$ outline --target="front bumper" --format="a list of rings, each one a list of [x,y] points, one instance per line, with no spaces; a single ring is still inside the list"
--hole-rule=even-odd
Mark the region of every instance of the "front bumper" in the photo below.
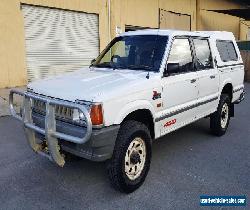
[[[112,156],[118,131],[120,126],[116,125],[117,126],[112,126],[104,128],[97,130],[93,130],[91,137],[88,143],[84,144],[85,145],[76,144],[64,141],[62,142],[61,146],[63,150],[73,154],[77,156],[85,158],[94,161],[104,161],[110,159]]]
[[[79,156],[98,161],[104,160],[110,158],[112,154],[115,140],[119,127],[117,126],[110,128],[98,130],[92,129],[92,125],[89,113],[85,106],[72,102],[63,101],[58,99],[54,99],[27,92],[22,92],[15,90],[11,90],[9,98],[10,108],[11,114],[17,119],[23,122],[28,142],[31,147],[35,152],[48,158],[61,167],[65,164],[64,156],[61,152],[61,149],[72,153]],[[84,114],[86,121],[85,127],[78,126],[57,120],[55,114],[55,107],[58,105],[74,109],[75,109]],[[46,112],[45,116],[32,112],[32,100],[38,100],[44,102],[46,105]],[[14,108],[13,101],[14,95],[18,95],[23,96],[22,116],[17,114]],[[46,141],[38,141],[38,139],[42,140]]]
[[[118,131],[120,127],[119,125],[115,125],[111,126],[98,129],[92,129],[92,133],[89,140],[83,144],[78,144],[67,141],[60,139],[59,144],[62,149],[63,150],[73,154],[80,157],[88,159],[94,161],[104,161],[111,158],[112,156],[115,143]],[[68,135],[74,135],[80,138],[84,136],[86,132],[86,128],[81,126],[77,126],[69,123],[57,120],[57,127],[56,129],[60,132],[65,133]],[[44,116],[38,113],[33,112],[32,114],[33,122],[38,126],[43,128],[45,123]],[[45,139],[45,136],[38,133],[37,132],[36,137],[41,140]]]

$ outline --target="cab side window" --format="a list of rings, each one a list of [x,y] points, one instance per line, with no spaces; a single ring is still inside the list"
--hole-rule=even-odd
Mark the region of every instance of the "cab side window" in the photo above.
[[[210,48],[209,43],[207,39],[193,39],[193,41],[196,57],[196,62],[195,60],[197,70],[201,70],[210,69],[213,67],[212,57]]]
[[[193,60],[191,50],[190,43],[188,38],[176,38],[173,43],[172,46],[169,56],[167,64],[167,70],[169,74],[185,73],[186,72],[193,71]]]

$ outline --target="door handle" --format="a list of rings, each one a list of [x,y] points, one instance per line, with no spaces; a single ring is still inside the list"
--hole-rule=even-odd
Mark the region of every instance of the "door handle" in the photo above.
[[[196,82],[196,79],[193,79],[189,82],[194,83]]]
[[[215,75],[211,75],[210,78],[211,79],[215,79]]]

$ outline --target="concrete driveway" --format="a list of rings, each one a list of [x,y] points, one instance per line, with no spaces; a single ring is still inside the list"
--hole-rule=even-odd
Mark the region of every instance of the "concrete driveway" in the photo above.
[[[85,160],[73,159],[68,162],[64,168],[60,168],[42,157],[35,155],[30,149],[26,143],[21,124],[10,117],[0,117],[0,209],[194,209],[205,208],[199,206],[199,195],[246,195],[249,209],[250,188],[250,84],[246,84],[247,95],[246,100],[236,107],[236,117],[232,119],[227,134],[220,138],[209,135],[209,119],[203,119],[157,141],[153,145],[153,156],[151,168],[144,185],[134,193],[127,195],[117,192],[110,187],[106,173],[104,163],[96,163]]]
[[[4,89],[0,89],[0,117],[8,115],[10,115],[9,108],[9,94],[11,89],[10,88],[6,88]],[[19,112],[20,111],[20,107],[22,103],[22,98],[17,96],[18,97],[14,97],[14,101],[15,101],[14,105],[15,109]],[[18,87],[14,89],[22,90],[20,91],[26,90],[26,86],[22,86],[24,87]]]

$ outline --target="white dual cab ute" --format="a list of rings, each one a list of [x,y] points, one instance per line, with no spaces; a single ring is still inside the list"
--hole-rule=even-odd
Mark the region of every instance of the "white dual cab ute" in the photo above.
[[[191,32],[168,30],[144,30],[124,33],[115,38],[99,56],[93,60],[90,66],[75,72],[38,81],[29,84],[26,92],[12,90],[10,94],[10,108],[12,115],[23,122],[29,145],[37,153],[47,157],[61,167],[65,164],[65,152],[95,161],[108,161],[108,175],[113,186],[122,192],[129,193],[137,189],[144,181],[150,167],[152,141],[184,126],[205,117],[210,117],[210,126],[212,133],[218,136],[225,134],[229,124],[230,117],[234,116],[234,105],[244,100],[244,68],[242,59],[233,34],[228,32]],[[13,99],[15,94],[23,96],[23,106],[19,115],[15,110],[13,104]]]

